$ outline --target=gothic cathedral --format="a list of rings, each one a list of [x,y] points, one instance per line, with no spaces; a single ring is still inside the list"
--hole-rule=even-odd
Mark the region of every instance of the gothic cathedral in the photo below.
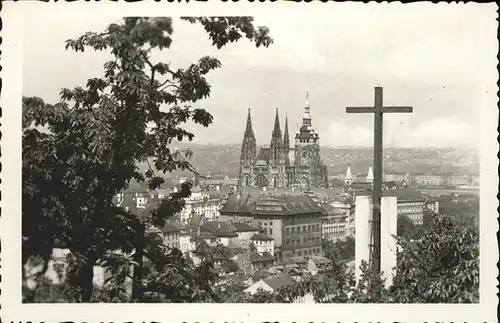
[[[283,135],[280,126],[278,110],[276,108],[276,115],[269,148],[261,145],[258,152],[249,109],[246,126],[241,149],[240,168],[238,185],[244,187],[268,187],[281,188],[298,187],[302,188],[319,187],[324,188],[328,187],[327,172],[327,167],[323,165],[320,154],[319,139],[319,134],[312,128],[309,103],[306,99],[305,111],[303,117],[302,125],[295,135],[295,146],[290,148],[290,138],[288,130],[288,120],[285,118],[285,126]]]

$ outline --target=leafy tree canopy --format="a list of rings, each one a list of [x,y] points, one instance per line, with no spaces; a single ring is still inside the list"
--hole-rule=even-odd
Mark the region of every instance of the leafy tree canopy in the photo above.
[[[187,121],[207,126],[214,120],[209,112],[201,108],[193,108],[191,104],[208,97],[212,91],[205,75],[223,65],[218,59],[208,56],[201,57],[198,61],[184,68],[175,68],[166,62],[153,62],[151,54],[156,50],[168,51],[173,39],[172,18],[128,17],[120,23],[111,24],[102,32],[90,32],[66,42],[66,48],[80,53],[88,49],[111,52],[112,59],[104,64],[104,76],[90,78],[84,86],[61,90],[61,102],[51,105],[38,98],[23,98],[23,263],[36,254],[47,261],[55,241],[70,249],[75,258],[69,279],[75,291],[76,301],[89,301],[92,294],[92,266],[99,260],[109,265],[116,249],[128,254],[136,251],[135,259],[142,259],[145,241],[144,230],[149,225],[162,226],[167,218],[178,212],[182,206],[182,199],[190,195],[190,184],[186,183],[180,191],[169,196],[154,209],[138,216],[116,206],[113,199],[117,193],[127,188],[130,180],[146,181],[152,190],[164,182],[151,168],[142,173],[137,166],[138,161],[148,163],[151,157],[156,170],[166,173],[176,169],[195,171],[188,160],[192,156],[192,151],[176,151],[171,148],[172,141],[192,140],[194,135],[182,127]],[[202,25],[215,46],[219,48],[245,37],[257,46],[269,46],[272,42],[266,27],[254,27],[252,17],[191,17],[182,19]]]

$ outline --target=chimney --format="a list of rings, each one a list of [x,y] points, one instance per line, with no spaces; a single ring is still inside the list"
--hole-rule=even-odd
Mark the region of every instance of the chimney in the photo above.
[[[174,191],[175,193],[179,191],[178,190],[177,186],[174,186]]]
[[[266,192],[267,191],[267,187],[265,186],[262,187],[263,192]]]
[[[198,226],[197,229],[197,235],[200,236],[200,226]]]
[[[217,226],[219,230],[221,227],[220,221]]]
[[[216,185],[216,190],[219,191],[220,189],[220,185]]]

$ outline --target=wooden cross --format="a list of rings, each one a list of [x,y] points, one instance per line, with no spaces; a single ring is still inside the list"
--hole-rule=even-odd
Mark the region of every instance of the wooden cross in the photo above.
[[[380,209],[382,190],[383,156],[383,113],[413,113],[413,108],[409,106],[383,106],[383,88],[378,86],[375,89],[375,103],[374,107],[346,107],[346,113],[374,113],[374,161],[373,159],[374,169],[373,194],[372,199],[373,209],[371,242],[370,255],[370,267],[378,273],[380,273],[380,251],[381,239],[380,228],[381,214]]]

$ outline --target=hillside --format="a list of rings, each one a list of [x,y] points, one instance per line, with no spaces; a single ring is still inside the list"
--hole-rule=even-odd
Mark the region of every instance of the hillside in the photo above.
[[[478,153],[474,151],[451,148],[436,149],[432,148],[387,148],[384,152],[384,171],[389,172],[407,172],[416,173],[420,172],[433,173],[453,172],[462,173],[479,173],[479,158]],[[236,144],[220,145],[211,144],[203,145],[188,143],[180,143],[175,146],[181,149],[190,148],[194,153],[191,163],[202,174],[223,174],[233,178],[238,173],[240,153],[240,146]],[[372,162],[372,149],[351,147],[347,148],[329,147],[321,147],[321,154],[330,174],[344,172],[350,163],[353,173],[365,173]],[[181,172],[175,172],[174,176],[180,176]]]

